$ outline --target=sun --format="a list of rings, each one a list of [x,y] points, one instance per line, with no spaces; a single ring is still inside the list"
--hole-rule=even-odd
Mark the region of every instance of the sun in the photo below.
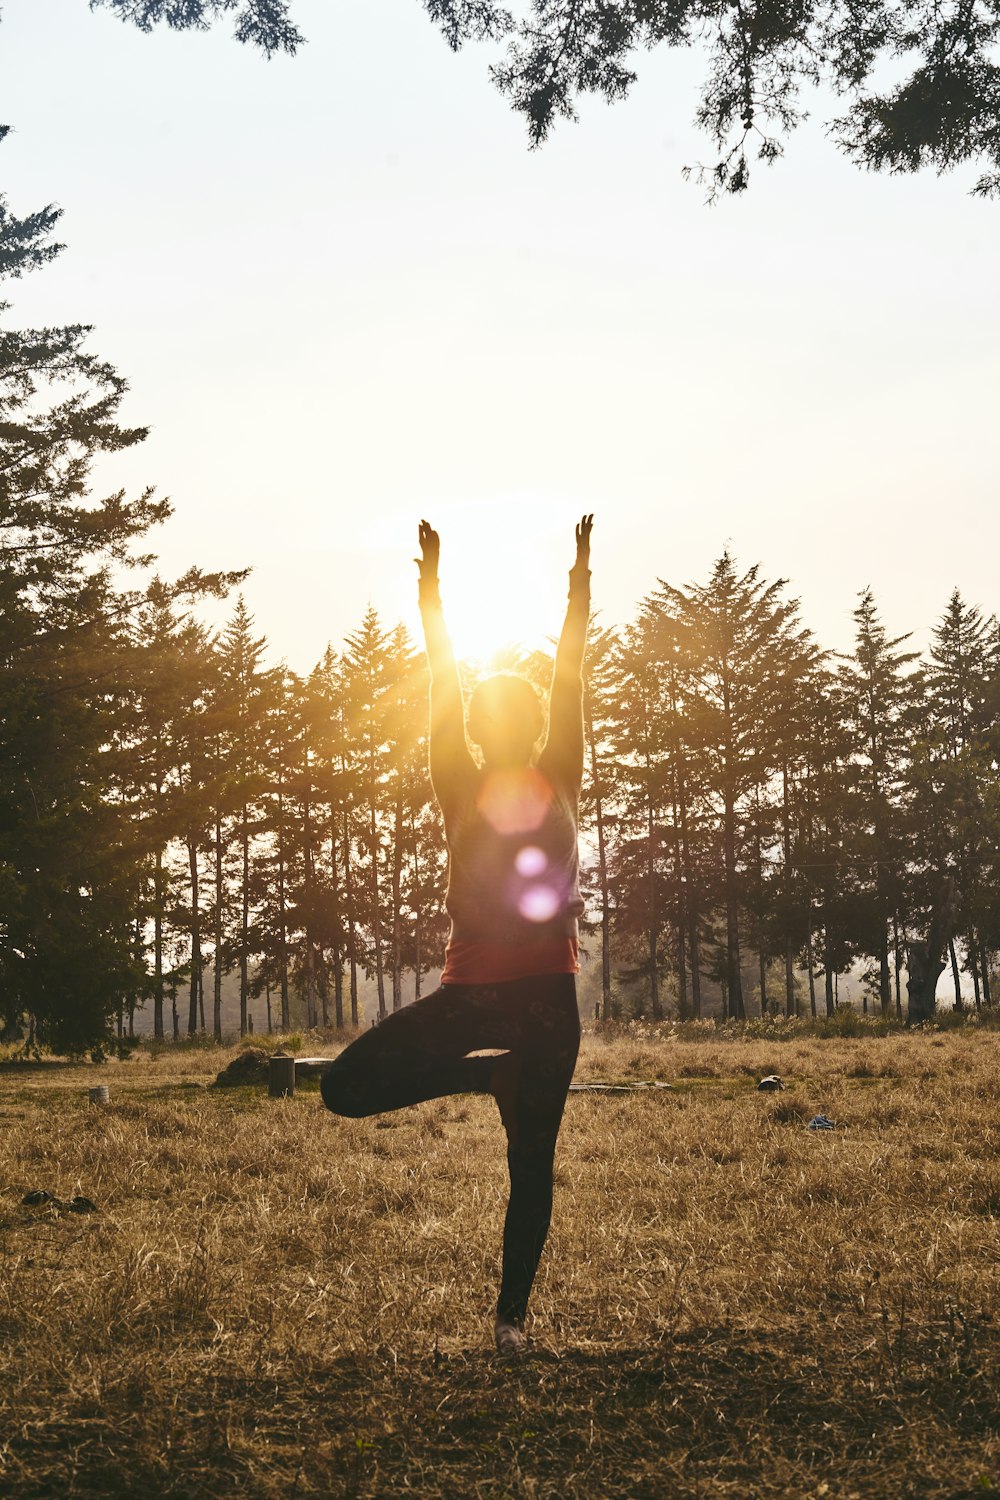
[[[563,578],[547,576],[541,560],[527,552],[514,536],[497,535],[490,527],[473,528],[467,524],[455,527],[447,543],[442,537],[441,594],[446,622],[456,656],[483,669],[496,669],[513,652],[550,648],[550,638],[558,633],[563,605]]]
[[[524,493],[490,501],[424,500],[406,512],[407,543],[400,545],[405,520],[394,514],[391,525],[379,523],[378,546],[390,544],[400,558],[401,574],[409,583],[414,552],[410,536],[410,517],[423,515],[440,535],[440,588],[445,621],[457,659],[471,666],[477,676],[514,668],[518,660],[538,652],[552,654],[565,615],[568,572],[574,557],[574,512],[571,507],[557,506],[545,495]],[[403,605],[404,617],[416,645],[422,638],[414,583]]]

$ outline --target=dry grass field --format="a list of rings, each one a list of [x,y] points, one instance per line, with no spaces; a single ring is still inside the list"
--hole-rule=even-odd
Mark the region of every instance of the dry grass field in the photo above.
[[[665,1079],[672,1092],[571,1096],[561,1144],[555,1222],[534,1300],[535,1356],[520,1365],[500,1363],[489,1344],[504,1182],[500,1132],[492,1100],[458,1099],[367,1122],[340,1121],[323,1111],[315,1086],[276,1102],[259,1089],[206,1089],[230,1053],[186,1049],[100,1065],[41,1064],[0,1070],[0,1495],[266,1497],[338,1496],[599,1497],[978,1497],[1000,1491],[1000,1032],[956,1031],[850,1039],[586,1038],[577,1080]],[[20,1201],[34,1189],[94,1200],[93,1214]],[[755,1079],[777,1069],[790,1085],[782,1095],[758,1094]],[[803,1122],[820,1110],[839,1123],[834,1132],[809,1132]],[[89,1106],[87,1088],[107,1081],[112,1103]]]

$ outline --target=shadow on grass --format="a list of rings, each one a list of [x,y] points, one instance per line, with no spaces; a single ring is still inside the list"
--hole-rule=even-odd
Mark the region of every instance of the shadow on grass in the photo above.
[[[903,1500],[953,1500],[997,1494],[998,1331],[984,1325],[974,1341],[949,1347],[946,1329],[925,1329],[903,1344],[869,1324],[852,1333],[788,1329],[770,1335],[718,1328],[695,1330],[652,1347],[576,1346],[506,1363],[484,1348],[373,1349],[318,1359],[260,1350],[248,1369],[186,1366],[172,1382],[168,1358],[155,1392],[123,1364],[115,1381],[109,1368],[102,1393],[7,1437],[5,1493],[28,1497],[72,1493],[79,1496],[384,1496],[563,1497],[569,1495],[715,1497],[856,1496]]]

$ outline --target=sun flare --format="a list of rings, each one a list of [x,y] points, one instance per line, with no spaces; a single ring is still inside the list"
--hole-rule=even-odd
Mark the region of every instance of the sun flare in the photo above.
[[[474,529],[467,524],[455,528],[451,546],[442,539],[441,594],[446,620],[456,655],[484,669],[495,669],[510,659],[511,652],[551,649],[551,638],[558,633],[563,607],[563,578],[546,574],[551,572],[537,555],[527,552],[519,535],[497,535],[489,526]]]

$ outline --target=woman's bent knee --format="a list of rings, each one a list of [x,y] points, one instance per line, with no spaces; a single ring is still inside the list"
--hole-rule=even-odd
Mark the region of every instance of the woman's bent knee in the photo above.
[[[352,1077],[352,1070],[338,1067],[336,1063],[321,1076],[320,1089],[324,1104],[332,1112],[342,1117],[361,1118],[376,1112],[371,1108],[363,1086],[356,1077]]]

